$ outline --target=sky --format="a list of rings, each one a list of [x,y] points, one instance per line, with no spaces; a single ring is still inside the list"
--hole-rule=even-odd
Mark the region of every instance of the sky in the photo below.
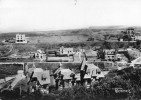
[[[123,25],[130,26],[141,26],[141,0],[0,0],[0,32],[31,31],[39,31],[58,30],[67,29],[84,28],[92,26],[112,26],[112,25],[116,26],[120,25],[125,26]]]

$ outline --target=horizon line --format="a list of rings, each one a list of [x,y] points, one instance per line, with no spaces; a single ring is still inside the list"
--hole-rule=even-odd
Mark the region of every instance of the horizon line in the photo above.
[[[132,27],[136,28],[141,27],[140,25],[99,25],[95,26],[84,27],[78,28],[74,28],[60,29],[47,29],[49,30],[40,29],[42,30],[38,29],[29,30],[25,31],[27,30],[19,31],[21,30],[17,31],[0,31],[0,35],[2,33],[10,33],[17,32],[15,33],[20,32],[48,32],[52,31],[50,32],[55,31],[64,31],[75,30],[86,29],[99,28],[97,29],[102,28],[107,28],[110,27],[108,28],[113,27],[117,28],[115,27],[120,28],[125,28]]]

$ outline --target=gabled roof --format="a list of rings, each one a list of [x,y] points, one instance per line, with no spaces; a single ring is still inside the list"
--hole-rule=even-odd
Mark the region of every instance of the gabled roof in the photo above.
[[[34,71],[34,73],[39,72],[43,72],[43,69],[41,68],[35,68]]]
[[[43,52],[40,48],[38,51],[37,49],[37,52],[42,53],[44,53],[44,50]]]
[[[132,61],[130,65],[130,66],[134,66],[134,64],[141,64],[141,57],[138,57],[138,58]]]
[[[104,74],[100,74],[97,76],[97,80],[99,78],[103,78],[104,76]]]
[[[97,51],[93,51],[91,48],[90,50],[86,50],[85,52],[86,56],[97,56]]]
[[[64,75],[63,79],[73,79],[69,76],[73,73],[75,73],[69,69],[62,69],[61,72],[62,75]]]
[[[49,70],[45,70],[47,71],[39,72],[35,73],[36,76],[38,80],[41,85],[48,84],[50,84],[50,75]]]
[[[79,81],[80,81],[80,73],[79,73],[75,75],[76,80]],[[84,79],[88,79],[92,77],[91,76],[90,74],[85,74]]]
[[[63,79],[73,79],[69,76],[73,73],[75,73],[69,69],[64,69],[60,67],[61,68],[58,68],[54,74],[58,74],[60,71],[62,75],[64,75]]]
[[[104,75],[102,71],[101,71],[99,67],[98,67],[93,64],[85,64],[88,66],[86,72],[87,74],[88,72],[90,76],[103,77],[104,77]],[[101,73],[99,74],[97,74],[97,71]]]
[[[96,69],[100,68],[96,66],[92,63],[88,64],[85,64],[89,67],[86,69]]]
[[[64,68],[60,67],[53,73],[55,74],[57,74]]]
[[[61,72],[62,75],[64,75],[63,79],[71,79],[70,75],[73,73],[75,73],[69,69],[64,69],[62,68],[63,66],[61,62],[59,66],[59,68],[53,73],[56,74],[57,74]]]

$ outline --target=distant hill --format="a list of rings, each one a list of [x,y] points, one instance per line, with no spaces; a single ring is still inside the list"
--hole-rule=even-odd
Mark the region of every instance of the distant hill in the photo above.
[[[108,38],[109,37],[111,36],[116,38],[117,33],[118,34],[122,34],[121,31],[123,31],[127,29],[129,27],[131,27],[132,26],[95,26],[93,27],[94,26],[87,28],[72,29],[64,30],[45,31],[39,31],[23,32],[15,32],[1,33],[0,36],[0,40],[6,39],[15,38],[16,34],[26,34],[26,37],[33,37],[29,39],[32,41],[29,43],[38,43],[39,40],[41,44],[42,43],[68,43],[72,42],[74,43],[83,42],[87,42],[88,38],[94,38],[95,41],[101,41],[105,40],[107,34]],[[141,27],[135,26],[133,26],[134,29],[135,27],[135,31],[140,34],[141,32]]]

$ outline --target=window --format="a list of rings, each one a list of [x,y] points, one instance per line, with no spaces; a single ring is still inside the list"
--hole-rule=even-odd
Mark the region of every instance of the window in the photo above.
[[[42,80],[45,81],[46,79],[46,77],[43,73],[42,78]]]
[[[98,69],[96,69],[96,74],[100,74],[102,72]]]

